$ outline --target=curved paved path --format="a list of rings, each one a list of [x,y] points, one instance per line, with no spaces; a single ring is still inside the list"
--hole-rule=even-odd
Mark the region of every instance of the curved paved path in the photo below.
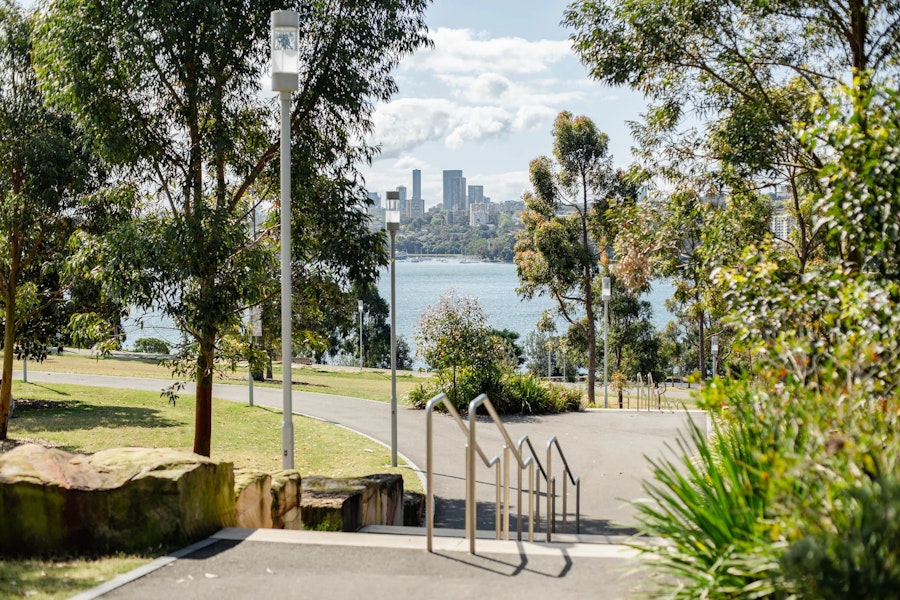
[[[597,534],[624,533],[623,525],[632,521],[633,509],[625,502],[643,497],[640,479],[650,474],[646,457],[657,457],[676,442],[678,429],[684,429],[686,413],[670,413],[605,410],[533,417],[508,417],[503,420],[514,442],[527,433],[544,463],[546,445],[551,436],[557,436],[573,472],[581,478],[582,533]],[[436,527],[464,528],[465,466],[464,462],[465,440],[456,423],[449,416],[437,414],[434,423]],[[293,408],[295,413],[339,424],[364,434],[386,445],[390,443],[390,405],[384,402],[309,392],[293,391]],[[168,380],[56,373],[29,370],[29,382],[60,383],[158,391],[172,383]],[[398,450],[418,467],[426,467],[426,431],[424,411],[400,406],[398,410]],[[494,474],[478,463],[478,529],[494,529]],[[478,441],[488,457],[501,453],[503,439],[490,422],[479,418]],[[281,389],[256,386],[254,390],[254,404],[280,409],[282,405]],[[247,386],[218,384],[214,388],[214,397],[237,402],[247,402]],[[705,416],[701,413],[689,414],[705,431]],[[559,461],[554,455],[554,472],[559,480]],[[189,384],[182,394],[193,395],[193,385]],[[515,532],[515,511],[513,507],[511,531]],[[568,508],[574,514],[574,493]],[[547,514],[542,501],[541,515]],[[511,493],[511,502],[515,504],[515,493]],[[514,471],[511,484],[515,486]]]

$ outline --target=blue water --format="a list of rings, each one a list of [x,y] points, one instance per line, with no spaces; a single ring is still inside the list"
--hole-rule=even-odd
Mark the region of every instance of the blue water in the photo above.
[[[508,329],[520,333],[520,341],[533,330],[543,311],[555,305],[548,297],[536,297],[529,301],[523,300],[515,291],[519,284],[515,265],[511,263],[462,263],[457,259],[449,259],[445,262],[433,259],[420,262],[396,261],[397,331],[415,352],[413,336],[417,320],[426,307],[436,304],[441,296],[452,291],[461,295],[477,297],[485,312],[489,325],[497,329]],[[652,303],[655,326],[661,330],[672,317],[664,307],[665,300],[671,297],[673,288],[667,281],[657,281],[647,299]],[[390,302],[390,273],[385,269],[378,283],[379,293]],[[558,329],[562,333],[567,327],[559,320]]]
[[[520,342],[534,328],[543,311],[554,305],[549,298],[537,297],[529,301],[523,300],[515,292],[518,282],[515,265],[511,263],[461,263],[459,259],[447,259],[443,261],[433,259],[420,262],[396,261],[397,331],[415,353],[414,332],[417,320],[426,307],[435,304],[441,296],[452,291],[461,295],[477,297],[485,312],[489,325],[498,329],[508,329],[520,333]],[[173,344],[181,339],[181,334],[170,320],[160,314],[148,313],[128,320],[123,326],[127,336],[126,347],[131,348],[136,340],[143,337],[157,337]],[[673,287],[666,281],[656,281],[647,299],[652,303],[655,327],[662,329],[671,318],[664,306],[664,301],[672,296]],[[390,302],[390,274],[385,268],[378,282],[379,293]],[[557,328],[561,332],[566,329],[561,320]],[[143,328],[137,323],[143,320]]]

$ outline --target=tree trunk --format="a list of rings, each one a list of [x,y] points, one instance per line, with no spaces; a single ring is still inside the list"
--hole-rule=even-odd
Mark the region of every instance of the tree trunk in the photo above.
[[[0,440],[8,440],[8,431],[12,394],[12,376],[14,356],[15,330],[15,281],[10,278],[6,292],[5,313],[3,362],[2,375],[2,382],[0,382]]]
[[[197,374],[195,404],[195,420],[194,453],[205,456],[210,457],[212,426],[212,397],[213,377],[214,341],[215,336],[209,335],[200,340],[197,362]]]

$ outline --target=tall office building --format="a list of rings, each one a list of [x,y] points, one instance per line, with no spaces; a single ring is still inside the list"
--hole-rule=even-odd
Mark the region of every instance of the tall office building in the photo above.
[[[484,189],[483,185],[469,185],[467,188],[467,207],[470,207],[474,204],[480,204],[484,203]]]
[[[399,194],[399,206],[400,214],[404,216],[408,215],[407,200],[407,188],[404,186],[398,186],[397,190]]]
[[[422,199],[421,190],[421,170],[415,168],[412,172],[412,199],[415,200]]]
[[[378,209],[381,208],[381,200],[380,195],[376,192],[368,192],[367,194],[368,198],[373,202],[372,208]]]
[[[419,199],[414,198],[409,200],[409,204],[410,208],[409,217],[412,219],[420,218],[424,218],[425,212],[424,199],[419,198]]]
[[[462,174],[462,170],[443,170],[443,210],[449,212],[465,208],[466,196],[466,181]]]

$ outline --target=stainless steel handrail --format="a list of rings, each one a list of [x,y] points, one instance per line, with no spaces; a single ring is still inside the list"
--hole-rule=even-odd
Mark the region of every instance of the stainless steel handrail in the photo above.
[[[552,449],[555,444],[564,466],[564,472],[576,487],[576,531],[580,534],[580,478],[573,475],[556,437],[552,437],[547,446],[547,467],[546,472],[528,436],[524,436],[514,445],[501,419],[486,394],[481,394],[468,404],[468,428],[451,402],[447,402],[446,394],[440,393],[429,400],[426,407],[427,440],[426,509],[427,545],[428,552],[433,552],[434,506],[433,473],[433,411],[437,404],[443,403],[466,437],[466,536],[469,540],[470,554],[475,554],[477,503],[475,495],[476,480],[475,453],[479,455],[486,466],[490,468],[496,465],[496,537],[501,540],[501,522],[503,538],[509,540],[509,512],[510,454],[514,457],[518,468],[517,537],[522,540],[522,470],[529,469],[528,494],[529,542],[534,540],[535,516],[540,527],[540,503],[534,500],[540,493],[540,481],[534,474],[536,464],[547,485],[547,542],[551,541],[551,533],[554,527],[555,515],[556,478],[552,474]],[[500,456],[495,456],[489,460],[478,445],[476,435],[477,410],[483,404],[504,439],[503,465],[504,481],[500,477]],[[567,478],[563,478],[563,531],[567,526]],[[528,446],[531,456],[523,460],[523,444]],[[501,503],[501,485],[504,499]]]
[[[497,465],[496,476],[497,493],[496,498],[496,536],[500,539],[501,508],[500,503],[500,456],[495,456],[489,460],[475,441],[470,439],[469,431],[459,414],[451,402],[445,402],[447,398],[446,394],[440,393],[429,400],[426,406],[426,511],[427,546],[428,553],[433,551],[434,506],[433,471],[433,428],[432,419],[433,411],[436,405],[442,403],[460,427],[467,442],[467,494],[466,517],[466,530],[469,531],[468,490],[469,472],[468,468],[469,444],[474,443],[474,449],[488,468]],[[474,480],[474,468],[472,474]],[[474,463],[474,453],[472,453]]]
[[[567,482],[571,481],[576,490],[576,533],[580,535],[580,477],[575,477],[570,468],[556,436],[552,436],[546,446],[548,487],[547,508],[548,520],[546,534],[546,541],[550,543],[552,534],[554,532],[556,516],[555,511],[555,500],[556,496],[555,483],[556,479],[552,474],[552,451],[555,446],[564,466],[563,474],[569,477],[563,477],[563,533],[567,533]]]
[[[509,513],[510,453],[515,457],[519,473],[519,481],[521,482],[521,471],[531,465],[530,486],[533,479],[533,462],[523,461],[521,454],[514,445],[496,410],[486,394],[481,394],[469,403],[468,409],[470,446],[475,445],[476,433],[477,411],[480,406],[484,406],[503,437],[504,443],[504,473],[503,538],[509,540]],[[470,541],[470,553],[475,555],[475,521],[477,505],[475,499],[475,462],[473,453],[470,449],[467,460],[467,497],[466,501],[467,521],[467,535]],[[519,487],[519,523],[521,523],[521,483]],[[531,534],[530,541],[533,541],[533,524],[529,523],[529,530]],[[533,489],[529,486],[529,495],[533,494]],[[532,506],[533,498],[529,498],[529,506]],[[529,512],[529,521],[533,515]],[[521,530],[521,524],[517,529]]]

